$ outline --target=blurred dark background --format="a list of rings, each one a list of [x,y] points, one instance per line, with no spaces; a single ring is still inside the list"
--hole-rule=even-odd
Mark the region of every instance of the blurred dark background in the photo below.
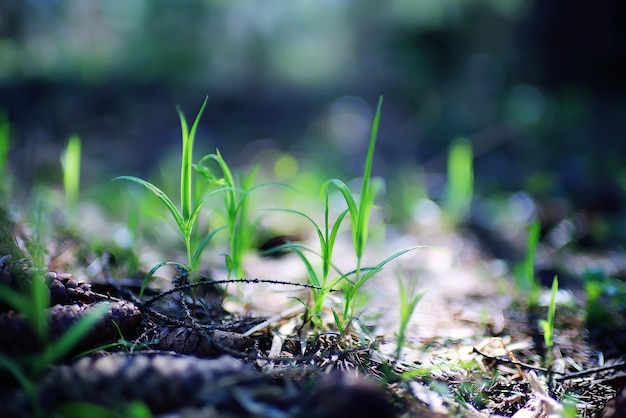
[[[385,98],[376,164],[377,173],[393,177],[420,166],[431,172],[444,172],[448,144],[458,136],[467,136],[474,144],[477,190],[484,194],[527,190],[538,199],[564,198],[577,210],[620,213],[624,206],[626,143],[626,57],[623,1],[613,0],[592,3],[575,0],[401,0],[231,1],[65,0],[0,0],[0,112],[5,112],[11,125],[12,163],[22,177],[48,173],[58,165],[58,156],[69,135],[76,132],[83,138],[85,183],[104,181],[116,174],[144,174],[165,156],[179,152],[180,137],[176,103],[191,120],[207,94],[210,100],[200,126],[197,155],[219,148],[231,164],[244,164],[263,148],[273,147],[343,169],[347,176],[359,175],[367,143],[369,125],[379,94]]]

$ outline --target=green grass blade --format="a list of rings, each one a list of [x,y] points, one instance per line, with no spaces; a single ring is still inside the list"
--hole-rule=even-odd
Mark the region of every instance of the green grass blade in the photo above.
[[[26,393],[31,400],[34,400],[34,396],[36,395],[36,387],[35,383],[27,374],[22,367],[15,359],[0,353],[0,370],[4,369],[8,371],[19,383]]]
[[[5,112],[0,112],[0,171],[4,176],[6,173],[6,169],[8,162],[10,146],[10,124],[7,116]]]
[[[342,212],[339,215],[335,221],[335,222],[331,230],[330,235],[327,239],[330,247],[332,249],[336,240],[340,227],[346,215],[348,214],[349,210],[347,209]]]
[[[186,224],[184,233],[186,236],[190,235],[197,221],[200,211],[204,206],[206,202],[210,197],[223,191],[223,187],[208,193],[202,197],[197,205],[194,209],[189,218]]]
[[[526,245],[526,254],[522,264],[517,267],[518,275],[522,276],[517,280],[523,291],[528,292],[528,302],[529,306],[536,306],[538,303],[539,294],[541,285],[537,282],[534,271],[535,267],[535,257],[539,241],[541,227],[539,221],[535,220],[529,228]]]
[[[550,300],[548,308],[547,320],[541,320],[540,325],[542,326],[544,333],[544,341],[546,348],[550,349],[553,347],[554,337],[554,321],[556,309],[556,298],[558,290],[558,280],[557,276],[555,276],[552,283]]]
[[[160,189],[156,186],[149,182],[134,176],[119,176],[115,178],[114,177],[113,181],[121,180],[125,180],[129,181],[134,182],[141,185],[147,189],[157,197],[166,207],[169,210],[182,233],[184,234],[186,230],[186,221],[176,207],[176,206],[166,194]]]
[[[294,252],[301,259],[305,266],[309,279],[310,284],[319,287],[322,285],[316,272],[312,265],[302,251],[302,247],[298,245],[290,245],[290,247]]]
[[[17,311],[26,316],[27,322],[42,342],[47,338],[47,320],[46,309],[49,304],[49,294],[48,289],[40,275],[35,275],[31,280],[28,290],[30,294],[24,292],[16,291],[4,285],[0,285],[0,299],[11,306]]]
[[[157,264],[147,273],[145,278],[143,279],[139,294],[139,297],[142,297],[146,287],[148,283],[157,270],[166,265],[170,265],[177,266],[186,270],[189,267],[179,262],[165,261],[167,262],[162,262]]]
[[[318,225],[311,217],[304,213],[300,211],[292,209],[284,208],[268,208],[267,211],[277,211],[289,213],[292,213],[300,216],[303,217],[309,221],[317,231],[321,231],[321,229]]]
[[[181,126],[182,142],[181,180],[181,210],[183,219],[188,220],[193,207],[193,187],[192,182],[193,160],[193,148],[196,130],[201,116],[209,99],[206,97],[196,117],[192,126],[191,131],[189,131],[186,119],[180,108],[176,109],[179,116]]]
[[[358,245],[359,240],[358,229],[356,226],[359,218],[359,208],[353,195],[348,186],[342,181],[338,179],[331,179],[325,183],[323,187],[327,187],[328,184],[332,184],[337,187],[337,188],[343,196],[348,208],[351,220],[352,228],[353,241],[357,258],[361,258],[362,254]]]
[[[466,138],[458,138],[451,145],[448,157],[448,178],[446,192],[446,207],[454,222],[458,223],[464,220],[468,215],[470,211],[473,197],[474,182],[473,153],[471,142]]]
[[[364,268],[360,270],[366,273],[355,283],[354,288],[355,292],[357,290],[365,283],[375,274],[381,270],[387,264],[393,260],[407,253],[416,249],[422,248],[424,246],[415,246],[410,248],[399,251],[386,258],[375,266],[369,269],[369,270]]]
[[[20,292],[16,291],[9,287],[5,285],[0,285],[0,301],[2,301],[13,307],[16,311],[25,313],[30,311],[31,302],[30,298]]]
[[[342,334],[344,333],[344,327],[339,317],[339,316],[335,310],[336,309],[331,309],[332,314],[339,333]]]
[[[72,213],[75,211],[78,201],[80,185],[81,159],[81,141],[79,135],[73,135],[69,138],[67,146],[62,156],[61,161],[63,172],[63,182],[66,202],[65,202],[69,212]]]
[[[193,271],[197,267],[200,257],[206,246],[208,244],[215,234],[226,228],[226,226],[222,226],[217,228],[212,231],[200,242],[193,255],[191,261],[191,266]]]
[[[360,205],[357,224],[357,240],[358,244],[357,253],[357,257],[362,256],[367,240],[367,234],[370,215],[374,199],[374,193],[370,186],[373,160],[380,121],[381,111],[384,97],[380,95],[376,112],[371,125],[370,138],[362,182],[360,201]]]
[[[66,332],[57,340],[47,346],[41,356],[36,358],[36,364],[35,368],[38,372],[44,370],[46,367],[65,355],[82,339],[87,335],[96,323],[100,321],[109,308],[109,303],[105,302],[96,306],[92,310],[79,320]]]
[[[47,326],[48,326],[46,309],[49,306],[50,296],[49,290],[45,283],[44,278],[39,274],[35,274],[31,279],[31,296],[29,318],[28,318],[31,325],[39,337],[42,342],[47,338],[48,330]]]
[[[535,220],[531,225],[529,229],[527,240],[526,256],[524,262],[524,272],[528,281],[534,281],[534,262],[539,240],[540,234],[540,224],[538,220]]]

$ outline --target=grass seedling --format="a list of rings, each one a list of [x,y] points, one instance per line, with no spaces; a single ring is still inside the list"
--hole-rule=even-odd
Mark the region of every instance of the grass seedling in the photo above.
[[[324,187],[321,189],[325,199],[324,225],[323,229],[309,216],[300,211],[288,209],[277,209],[285,212],[294,213],[307,219],[313,226],[317,234],[320,246],[321,270],[321,276],[317,273],[315,269],[303,252],[305,248],[301,246],[293,244],[288,244],[284,247],[294,251],[304,263],[307,271],[308,282],[317,288],[312,290],[313,302],[309,312],[312,321],[316,327],[322,328],[321,316],[325,301],[328,294],[345,276],[337,269],[332,264],[333,252],[337,236],[342,222],[348,213],[348,209],[342,211],[331,225],[330,216],[330,209],[328,188]],[[332,269],[339,273],[339,277],[331,282],[329,282],[331,270]],[[335,317],[335,321],[342,333],[342,323],[334,311]]]
[[[243,255],[250,246],[251,240],[259,221],[249,222],[247,200],[251,192],[268,184],[252,186],[258,167],[256,167],[242,180],[238,188],[232,171],[218,150],[213,154],[206,155],[194,167],[199,174],[212,184],[220,187],[223,197],[227,227],[229,234],[229,254],[225,254],[225,261],[229,279],[233,274],[242,278],[244,274],[243,263]],[[217,163],[223,176],[216,176],[206,163],[212,160]]]
[[[81,168],[81,142],[80,137],[76,135],[72,135],[69,139],[66,147],[61,157],[61,162],[63,173],[63,181],[65,197],[65,203],[70,219],[75,214],[79,196]]]
[[[382,185],[382,180],[371,178],[373,158],[378,131],[383,100],[382,95],[379,100],[377,108],[372,124],[368,149],[362,181],[360,198],[358,203],[348,186],[342,181],[338,179],[332,179],[325,182],[321,190],[325,203],[324,229],[320,228],[318,224],[309,216],[299,211],[291,210],[285,210],[304,217],[314,226],[320,243],[320,254],[322,262],[322,274],[318,275],[312,265],[302,251],[302,247],[296,246],[291,246],[305,264],[310,284],[319,288],[313,291],[313,302],[310,315],[317,326],[321,326],[321,314],[326,296],[340,284],[343,284],[344,296],[342,316],[333,310],[336,325],[342,334],[348,329],[355,314],[357,296],[362,286],[375,274],[381,270],[389,262],[414,248],[398,252],[387,258],[374,267],[362,268],[362,260],[367,244],[371,212],[373,208],[375,198]],[[342,222],[348,214],[350,215],[353,244],[356,257],[356,269],[350,273],[342,274],[332,264],[334,244]],[[349,208],[340,213],[332,225],[330,221],[329,194],[329,188],[333,184],[339,191]],[[331,268],[340,275],[334,279],[330,280]]]
[[[180,203],[181,209],[179,210],[173,201],[160,189],[148,181],[132,176],[123,176],[117,177],[113,180],[126,180],[140,184],[154,194],[170,212],[184,239],[187,257],[187,265],[185,266],[188,271],[192,282],[194,278],[193,274],[199,263],[200,257],[204,249],[217,230],[207,234],[203,240],[195,246],[192,240],[193,234],[200,211],[209,197],[220,190],[216,190],[196,200],[193,185],[193,145],[198,124],[207,102],[208,98],[205,99],[190,130],[186,119],[180,108],[177,108],[181,126],[182,138],[182,152],[180,186]],[[151,276],[149,274],[144,282],[144,287]]]
[[[108,308],[107,304],[102,304],[80,319],[66,332],[55,340],[51,342],[48,332],[48,318],[49,294],[43,278],[40,274],[36,274],[29,280],[24,279],[23,288],[19,291],[0,284],[0,300],[7,304],[24,316],[42,347],[42,351],[24,356],[12,357],[0,353],[0,368],[4,368],[15,377],[32,403],[36,416],[43,416],[37,399],[36,382],[38,378],[49,366],[68,354],[103,316]]]
[[[555,326],[554,322],[556,307],[556,298],[558,290],[558,278],[555,276],[552,284],[550,301],[548,307],[547,319],[539,322],[543,330],[544,342],[546,350],[546,367],[551,368],[552,350],[554,343],[554,334]]]
[[[397,362],[400,361],[402,349],[405,343],[406,337],[406,333],[409,322],[419,302],[427,291],[424,289],[417,291],[416,288],[416,280],[411,280],[408,285],[405,282],[402,277],[398,276],[398,280],[400,308],[399,326],[397,338],[397,346],[395,356]]]
[[[622,280],[607,276],[606,272],[601,269],[593,268],[595,269],[587,269],[583,274],[583,279],[586,298],[585,315],[585,321],[588,327],[617,328],[622,327],[624,322],[621,315],[616,315],[613,313],[622,311],[626,305],[626,287]]]
[[[540,234],[540,225],[537,219],[531,225],[529,229],[526,245],[526,254],[522,263],[517,265],[514,272],[515,282],[517,289],[528,296],[528,308],[533,309],[537,307],[541,288],[541,284],[536,280],[534,271],[535,265],[535,257],[538,245]]]
[[[378,192],[382,187],[382,181],[371,178],[373,159],[378,131],[383,100],[382,95],[379,99],[376,112],[372,122],[368,150],[362,180],[359,202],[355,200],[352,192],[344,182],[338,179],[332,179],[325,183],[324,188],[332,184],[341,192],[347,205],[350,216],[354,249],[357,260],[356,275],[355,280],[346,288],[344,310],[343,315],[344,319],[353,317],[356,301],[355,297],[359,288],[372,276],[368,274],[361,276],[361,264],[367,243],[371,212],[374,205],[374,200]]]
[[[445,207],[447,212],[455,225],[461,223],[470,213],[473,196],[474,182],[473,155],[472,145],[467,138],[459,138],[452,143],[449,151],[447,168],[448,172],[447,186],[445,196]]]

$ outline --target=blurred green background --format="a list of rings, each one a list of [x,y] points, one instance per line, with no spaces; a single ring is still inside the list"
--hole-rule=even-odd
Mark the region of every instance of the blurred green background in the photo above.
[[[180,152],[179,122],[174,107],[178,103],[189,118],[194,115],[206,94],[210,101],[200,126],[197,155],[219,148],[231,165],[246,164],[265,150],[276,148],[325,165],[331,174],[359,175],[367,145],[369,125],[378,96],[385,95],[375,172],[396,179],[413,170],[444,173],[448,146],[458,136],[468,136],[474,148],[477,192],[487,194],[525,190],[538,200],[564,199],[575,210],[619,214],[624,207],[626,140],[624,133],[626,113],[626,61],[623,2],[612,0],[592,4],[578,0],[359,0],[224,0],[220,1],[110,0],[105,2],[85,0],[0,0],[0,110],[11,124],[11,164],[27,186],[34,178],[58,178],[58,157],[70,134],[79,133],[84,143],[83,185],[99,183],[119,174],[144,175],[158,162]]]

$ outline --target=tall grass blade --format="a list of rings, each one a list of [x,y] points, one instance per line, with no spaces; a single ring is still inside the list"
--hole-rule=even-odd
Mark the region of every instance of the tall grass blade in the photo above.
[[[48,365],[53,363],[60,358],[67,354],[93,328],[95,324],[101,320],[105,313],[109,308],[109,304],[105,302],[97,306],[90,312],[79,320],[66,332],[57,340],[47,345],[45,350],[42,354],[36,358],[35,369],[38,372],[44,370]]]
[[[185,116],[179,107],[177,107],[177,112],[179,116],[181,126],[182,142],[181,184],[181,210],[183,219],[188,220],[193,209],[193,186],[192,181],[193,159],[193,148],[196,130],[201,116],[208,100],[207,96],[197,114],[191,129],[189,131]]]
[[[222,226],[215,229],[208,234],[198,245],[198,246],[194,252],[191,261],[191,267],[193,271],[198,265],[201,256],[207,244],[208,244],[215,234],[226,228],[226,226]]]
[[[360,206],[358,216],[358,223],[357,232],[358,238],[357,257],[360,258],[364,251],[367,241],[369,219],[375,196],[370,185],[371,181],[371,174],[374,154],[380,121],[381,112],[383,101],[383,96],[380,96],[378,103],[377,108],[372,124],[370,134],[370,138],[363,176],[362,183],[360,201]]]
[[[70,214],[74,214],[78,201],[80,185],[81,165],[81,141],[79,135],[73,135],[69,138],[67,146],[62,156],[61,161],[63,172],[63,180],[66,203],[66,206]]]

